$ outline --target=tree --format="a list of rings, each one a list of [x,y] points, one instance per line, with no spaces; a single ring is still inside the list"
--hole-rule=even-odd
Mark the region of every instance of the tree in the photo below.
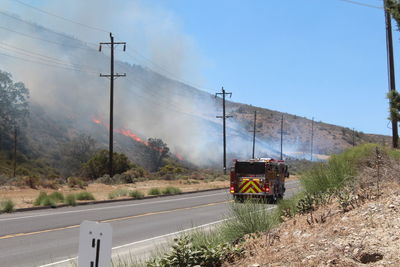
[[[100,177],[108,173],[109,159],[108,150],[100,150],[87,162],[83,166],[83,174],[87,177],[93,179]],[[114,152],[113,155],[113,166],[114,174],[120,174],[130,169],[131,165],[129,160],[126,155]]]
[[[26,118],[29,112],[29,107],[28,103],[29,95],[29,91],[22,82],[14,83],[11,74],[0,70],[0,146],[1,144],[2,138],[9,137],[15,127],[24,125],[26,122]]]
[[[395,91],[392,90],[388,92],[387,97],[389,100],[389,109],[390,117],[387,119],[393,120],[400,121],[400,94],[396,91]]]
[[[96,142],[91,136],[84,134],[80,134],[74,138],[69,142],[64,145],[61,150],[64,171],[63,169],[63,176],[77,175],[80,171],[83,164],[90,160],[96,151]]]
[[[386,2],[386,7],[392,16],[396,21],[398,29],[399,31],[400,29],[400,1],[398,0],[385,0]]]
[[[153,164],[154,168],[152,169],[157,170],[159,170],[161,166],[162,167],[164,159],[168,158],[169,153],[169,149],[166,143],[164,143],[161,139],[153,138],[149,138],[148,141],[150,159]]]

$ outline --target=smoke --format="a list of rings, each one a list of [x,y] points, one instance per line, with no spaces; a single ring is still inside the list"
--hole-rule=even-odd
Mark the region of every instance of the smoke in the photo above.
[[[52,1],[41,1],[40,8],[48,11],[97,28],[96,30],[61,20],[26,7],[8,3],[7,10],[19,14],[20,18],[1,14],[1,27],[12,29],[12,31],[1,29],[3,39],[0,43],[0,68],[12,73],[15,79],[24,82],[30,90],[32,101],[46,108],[57,118],[68,118],[71,127],[83,130],[90,128],[94,117],[107,121],[109,112],[109,80],[99,77],[99,73],[109,74],[109,48],[104,45],[101,53],[97,50],[99,42],[109,42],[109,35],[101,29],[114,32],[117,41],[127,41],[128,53],[123,53],[121,47],[117,47],[115,71],[128,74],[126,78],[120,78],[115,81],[114,123],[116,128],[129,129],[142,138],[161,138],[171,149],[197,165],[219,164],[222,160],[222,127],[220,119],[215,118],[216,114],[221,114],[220,101],[209,94],[192,88],[173,79],[194,81],[201,86],[201,70],[203,59],[198,53],[193,39],[182,31],[178,20],[173,13],[144,1],[110,1],[86,0]],[[250,158],[251,153],[252,138],[242,124],[234,120],[228,120],[228,144],[230,157]],[[256,157],[277,157],[280,152],[276,140],[266,141],[264,137],[257,139]],[[284,144],[284,151],[298,151],[297,144]],[[26,50],[24,53],[14,47]]]

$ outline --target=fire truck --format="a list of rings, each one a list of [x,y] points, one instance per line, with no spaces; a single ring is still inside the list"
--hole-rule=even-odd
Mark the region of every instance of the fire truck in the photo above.
[[[271,203],[276,203],[277,200],[283,198],[285,190],[285,178],[289,177],[288,167],[284,160],[275,160],[271,158],[259,158],[245,161],[234,160],[230,175],[230,192],[236,201],[242,202],[247,198],[259,198]]]

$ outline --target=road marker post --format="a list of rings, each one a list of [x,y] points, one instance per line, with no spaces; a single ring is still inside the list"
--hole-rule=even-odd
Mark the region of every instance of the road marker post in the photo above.
[[[101,223],[90,221],[83,221],[80,226],[79,246],[78,261],[78,267],[110,267],[111,265],[112,235],[112,226],[108,223]]]

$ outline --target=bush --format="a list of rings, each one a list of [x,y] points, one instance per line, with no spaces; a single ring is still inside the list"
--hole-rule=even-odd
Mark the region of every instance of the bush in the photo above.
[[[120,188],[121,189],[116,189],[109,193],[108,196],[109,199],[112,199],[120,197],[127,196],[129,194],[129,190]]]
[[[87,177],[93,179],[104,176],[104,175],[109,173],[109,150],[100,150],[88,161],[83,165],[83,174]],[[130,168],[131,164],[126,155],[113,152],[113,168],[114,174],[120,174],[126,171]]]
[[[49,196],[51,198],[56,202],[63,202],[64,200],[64,195],[61,193],[56,191],[56,192],[51,193]]]
[[[166,195],[170,195],[179,194],[182,192],[181,189],[180,189],[176,187],[168,186],[170,187],[167,187],[162,190],[162,194]]]
[[[116,176],[114,174],[114,177],[111,177],[107,174],[106,174],[101,177],[97,179],[96,180],[97,183],[100,183],[109,185],[116,184],[116,182],[113,178]]]
[[[40,183],[40,178],[35,176],[24,176],[22,179],[23,184],[29,187],[29,188],[36,189],[39,187]]]
[[[161,192],[159,188],[152,188],[148,190],[148,195],[161,195]]]
[[[7,199],[0,202],[0,213],[10,213],[14,211],[14,209],[15,205],[13,201],[9,199]]]
[[[53,199],[49,197],[45,197],[47,198],[44,198],[40,204],[42,206],[49,206],[54,208],[58,205],[56,205],[56,201]]]
[[[174,239],[175,243],[172,247],[172,251],[160,259],[153,259],[145,264],[149,267],[162,267],[185,266],[220,266],[230,257],[239,255],[242,251],[241,247],[238,249],[227,243],[221,244],[214,247],[203,246],[199,247],[194,246],[190,237],[186,236]]]
[[[85,191],[75,194],[76,200],[95,200],[95,199],[92,193]]]
[[[133,198],[140,199],[144,197],[144,195],[141,191],[135,190],[129,192],[129,196]]]
[[[76,198],[75,194],[68,194],[64,199],[64,203],[71,206],[76,206]]]
[[[47,206],[56,207],[56,203],[57,201],[52,198],[45,192],[40,192],[38,197],[36,198],[34,202],[34,206]]]
[[[41,184],[43,188],[49,188],[55,190],[57,190],[59,187],[59,182],[53,179],[42,179]]]
[[[33,206],[41,206],[45,199],[49,197],[48,196],[47,193],[42,191],[43,192],[40,192],[38,196],[35,200],[33,204],[35,205]]]
[[[89,185],[79,177],[69,177],[67,180],[68,186],[71,188],[78,188],[83,189]]]
[[[288,199],[285,199],[279,200],[277,210],[278,208],[278,213],[280,217],[292,217],[296,215],[298,211],[298,209],[297,211],[299,199],[301,198],[302,194],[300,193]]]
[[[248,200],[244,204],[236,203],[232,203],[230,207],[230,212],[231,218],[227,220],[222,224],[221,228],[221,232],[227,242],[233,242],[244,237],[245,235],[250,234],[264,232],[269,230],[275,225],[279,222],[279,218],[276,213],[267,210],[265,204],[262,202],[254,200]]]

